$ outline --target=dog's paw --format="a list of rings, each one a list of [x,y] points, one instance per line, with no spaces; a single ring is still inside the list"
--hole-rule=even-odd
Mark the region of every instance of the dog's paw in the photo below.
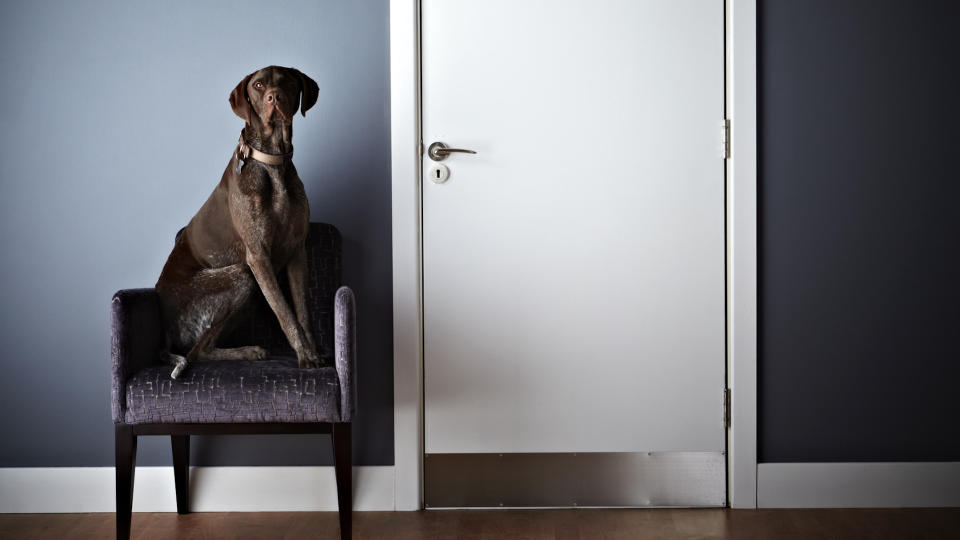
[[[311,360],[301,359],[298,364],[300,369],[314,369],[319,368],[324,366],[322,360]]]
[[[245,360],[254,361],[261,361],[267,359],[269,355],[268,351],[264,348],[259,346],[247,346],[236,349],[239,357]]]
[[[316,352],[311,350],[299,356],[298,363],[300,369],[313,369],[323,367],[325,364],[323,360]]]

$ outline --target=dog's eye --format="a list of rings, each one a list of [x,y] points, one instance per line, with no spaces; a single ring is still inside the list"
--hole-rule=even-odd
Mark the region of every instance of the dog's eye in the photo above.
[[[263,83],[259,81],[257,81],[256,83],[255,81],[254,87],[259,90],[263,88]]]

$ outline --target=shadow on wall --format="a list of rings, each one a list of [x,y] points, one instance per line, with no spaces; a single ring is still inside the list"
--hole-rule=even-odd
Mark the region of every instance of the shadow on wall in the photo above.
[[[0,28],[1,66],[16,79],[0,87],[3,158],[0,162],[0,250],[11,255],[0,260],[0,364],[15,376],[0,380],[0,391],[13,403],[36,403],[19,415],[4,415],[2,430],[12,434],[0,448],[0,466],[112,466],[113,441],[109,410],[109,299],[117,289],[153,286],[177,234],[215,187],[233,151],[242,123],[229,108],[228,94],[245,75],[270,64],[298,67],[320,83],[319,103],[294,125],[295,162],[310,199],[312,220],[336,224],[344,238],[344,279],[358,296],[360,405],[354,429],[355,464],[392,465],[392,325],[389,112],[389,8],[386,0],[351,2],[326,1],[291,1],[266,13],[257,2],[131,3],[118,1],[22,3],[6,9]],[[275,437],[198,438],[194,443],[195,465],[289,465],[332,464],[326,439]],[[169,465],[171,448],[165,438],[145,438],[140,444],[139,465]]]

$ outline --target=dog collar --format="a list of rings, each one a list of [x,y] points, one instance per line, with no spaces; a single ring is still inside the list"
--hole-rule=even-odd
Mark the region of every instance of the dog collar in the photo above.
[[[241,132],[238,142],[238,147],[236,153],[237,162],[236,171],[238,175],[241,172],[245,159],[250,158],[268,165],[280,165],[292,157],[293,151],[283,154],[270,154],[262,152],[253,148],[246,143]]]

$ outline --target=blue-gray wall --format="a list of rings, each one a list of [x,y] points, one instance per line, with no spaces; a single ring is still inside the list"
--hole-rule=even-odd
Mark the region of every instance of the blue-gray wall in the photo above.
[[[322,90],[316,108],[295,121],[296,162],[311,199],[313,218],[338,225],[345,238],[345,278],[359,297],[361,402],[354,447],[358,464],[393,463],[389,169],[388,2],[321,0],[311,2],[7,2],[0,26],[0,382],[0,466],[99,466],[112,464],[112,428],[109,415],[108,311],[110,295],[117,289],[153,285],[176,233],[196,211],[219,179],[242,125],[226,104],[228,93],[244,75],[267,64],[296,66],[317,80]],[[960,413],[952,388],[960,377],[960,286],[958,185],[954,156],[960,113],[955,65],[957,7],[953,2],[763,0],[759,3],[760,195],[760,460],[767,461],[960,460],[960,434],[949,421]],[[196,464],[330,464],[325,437],[232,437],[194,441]],[[140,445],[139,464],[156,465],[170,462],[167,441],[148,437]],[[167,176],[156,164],[172,159],[179,173]]]
[[[0,395],[0,466],[105,466],[114,463],[109,401],[109,304],[113,291],[154,285],[178,229],[187,223],[220,179],[243,124],[228,107],[228,94],[247,73],[271,64],[297,67],[320,83],[319,103],[294,125],[295,161],[310,198],[313,220],[336,224],[344,237],[344,280],[358,296],[360,407],[354,430],[356,463],[371,465],[393,464],[388,7],[386,0],[269,2],[237,1],[34,1],[6,2],[0,29]],[[211,437],[194,442],[195,462],[206,464],[330,464],[327,438],[319,437]],[[139,465],[169,464],[169,440],[147,437],[140,443]]]

